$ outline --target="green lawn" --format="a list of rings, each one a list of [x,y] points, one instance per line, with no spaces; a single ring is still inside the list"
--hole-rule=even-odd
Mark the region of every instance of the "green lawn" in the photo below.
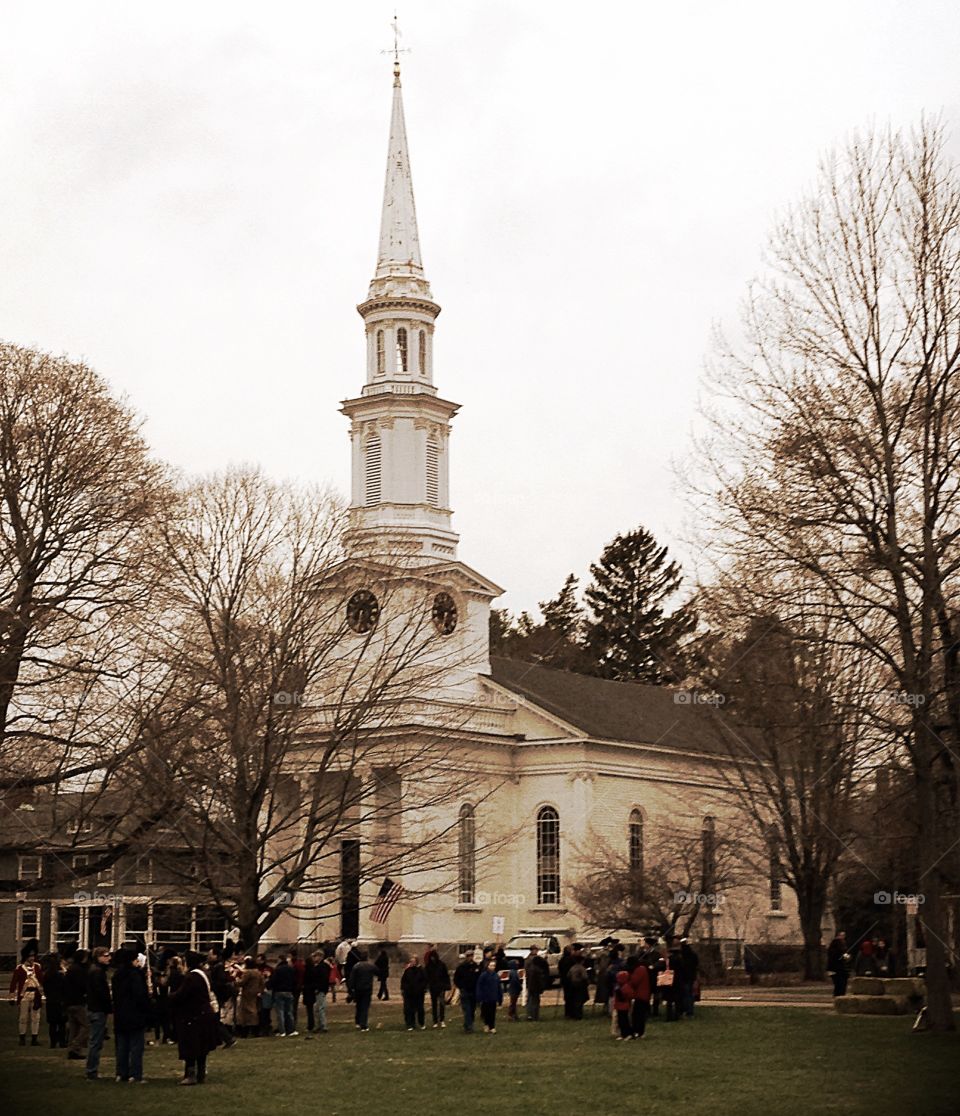
[[[458,1029],[456,1010],[446,1030],[409,1034],[400,1026],[398,1005],[374,1006],[371,1032],[358,1034],[342,1001],[331,1013],[331,1033],[309,1040],[298,1038],[249,1040],[211,1055],[207,1085],[191,1089],[176,1088],[179,1068],[173,1047],[147,1048],[145,1087],[115,1084],[111,1043],[101,1064],[102,1081],[83,1081],[83,1062],[67,1062],[64,1051],[16,1046],[14,1010],[7,1008],[0,1017],[0,1115],[81,1116],[140,1113],[156,1116],[233,1113],[255,1116],[294,1113],[346,1116],[416,1112],[528,1116],[617,1116],[658,1110],[692,1116],[732,1111],[735,1116],[837,1114],[936,1116],[958,1113],[957,1068],[960,1063],[960,1036],[911,1035],[911,1018],[842,1017],[809,1009],[700,1006],[696,1020],[672,1024],[653,1021],[643,1042],[624,1043],[611,1040],[606,1021],[598,1016],[578,1024],[551,1017],[539,1026],[501,1022],[496,1035],[465,1035]]]

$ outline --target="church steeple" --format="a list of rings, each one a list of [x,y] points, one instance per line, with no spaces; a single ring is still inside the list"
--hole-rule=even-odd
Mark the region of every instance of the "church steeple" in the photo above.
[[[440,312],[423,273],[401,91],[399,59],[396,52],[387,163],[377,264],[366,300],[357,307],[366,327],[366,381],[359,397],[344,401],[341,410],[350,418],[353,449],[353,478],[351,498],[351,534],[365,548],[437,561],[455,558],[457,538],[450,523],[448,464],[449,423],[459,406],[438,397],[433,381],[433,342],[435,322]]]
[[[394,77],[392,109],[377,265],[370,295],[375,295],[378,281],[404,276],[423,278],[423,271],[402,100],[399,59],[394,62]]]

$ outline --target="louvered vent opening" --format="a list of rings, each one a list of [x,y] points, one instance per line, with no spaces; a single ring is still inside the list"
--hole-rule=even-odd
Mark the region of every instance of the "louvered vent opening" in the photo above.
[[[426,486],[427,502],[435,507],[439,504],[438,446],[435,440],[429,439],[426,445]]]
[[[381,498],[381,442],[378,435],[372,435],[367,443],[365,462],[365,502],[368,507],[379,503]]]

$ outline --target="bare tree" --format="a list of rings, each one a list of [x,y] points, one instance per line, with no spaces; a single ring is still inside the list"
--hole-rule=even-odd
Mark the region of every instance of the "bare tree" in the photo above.
[[[817,581],[830,635],[870,663],[879,686],[903,696],[886,720],[910,763],[925,863],[917,887],[924,892],[929,1019],[938,1030],[954,1028],[947,973],[947,929],[942,898],[944,865],[957,841],[958,741],[960,737],[960,613],[958,609],[960,502],[960,181],[946,157],[941,129],[926,122],[914,133],[857,138],[822,166],[818,188],[779,223],[770,242],[774,275],[753,288],[746,310],[744,343],[720,355],[713,380],[716,399],[726,398],[708,450],[717,548],[757,573],[775,597],[770,608],[783,615],[788,588],[798,572]]]
[[[700,831],[676,826],[658,826],[654,837],[645,843],[642,864],[632,863],[630,856],[597,835],[588,849],[581,852],[584,869],[572,892],[589,925],[603,929],[621,929],[647,933],[652,929],[667,935],[688,935],[700,915],[710,918],[721,909],[727,894],[741,884],[744,852],[742,840],[729,832]]]
[[[854,811],[859,783],[870,770],[867,765],[869,742],[862,713],[864,664],[843,654],[822,631],[802,625],[803,614],[793,616],[798,631],[771,613],[750,616],[751,598],[740,580],[733,578],[737,589],[721,594],[718,586],[702,597],[702,605],[715,610],[710,621],[716,629],[732,633],[711,649],[715,667],[705,673],[711,690],[724,696],[722,737],[730,743],[726,754],[714,767],[739,805],[761,853],[756,866],[762,879],[769,874],[795,892],[803,940],[804,974],[807,980],[823,979],[822,926],[832,882],[855,831]],[[792,603],[797,607],[804,599],[798,593]]]
[[[63,833],[68,822],[96,820],[101,829],[106,824],[94,805],[141,742],[141,726],[128,696],[141,685],[136,626],[150,599],[151,587],[142,562],[145,526],[163,503],[166,489],[162,471],[149,457],[133,413],[111,396],[105,383],[87,366],[3,343],[0,347],[0,806],[11,807],[41,787],[56,792],[44,804],[45,824]],[[37,827],[37,848],[53,836]],[[105,833],[123,844],[123,837],[108,828]]]
[[[488,795],[494,784],[467,768],[451,736],[466,724],[463,711],[445,690],[444,677],[456,658],[431,607],[430,578],[408,562],[342,552],[344,513],[329,494],[274,485],[255,472],[239,470],[186,488],[175,515],[159,527],[158,551],[168,572],[165,616],[158,628],[157,659],[175,680],[178,697],[157,714],[160,726],[154,746],[142,754],[142,781],[164,800],[168,819],[162,841],[158,832],[153,856],[185,885],[202,890],[248,946],[256,943],[287,909],[316,918],[342,904],[345,885],[357,896],[364,883],[390,875],[400,878],[414,898],[417,876],[448,879],[457,861],[456,811],[448,808],[471,779]],[[172,715],[179,728],[172,742],[163,739],[163,718]],[[470,649],[457,642],[458,654],[469,662]]]

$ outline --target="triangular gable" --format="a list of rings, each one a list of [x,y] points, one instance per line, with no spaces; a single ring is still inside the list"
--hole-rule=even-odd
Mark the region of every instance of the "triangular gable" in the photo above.
[[[350,581],[354,574],[362,574],[367,580],[371,575],[382,581],[422,582],[430,585],[444,579],[452,582],[463,591],[490,598],[503,594],[503,589],[461,562],[449,562],[398,566],[373,557],[356,558],[351,556],[332,566],[319,581],[340,584]]]

